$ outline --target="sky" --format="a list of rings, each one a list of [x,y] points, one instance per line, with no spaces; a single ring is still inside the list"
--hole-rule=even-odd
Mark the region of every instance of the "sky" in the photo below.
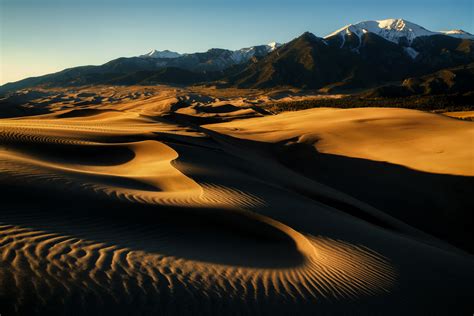
[[[324,36],[348,24],[366,20],[393,18],[403,18],[431,30],[462,29],[474,34],[474,0],[404,0],[388,1],[360,0],[356,1],[342,0],[333,1],[305,0],[282,1],[278,0],[205,0],[201,1],[183,0],[133,0],[0,0],[0,84],[57,71],[67,68],[82,65],[98,65],[119,57],[141,55],[153,49],[163,50],[167,49],[183,53],[202,51],[212,48],[236,49],[275,41],[285,43],[308,30],[318,36]]]

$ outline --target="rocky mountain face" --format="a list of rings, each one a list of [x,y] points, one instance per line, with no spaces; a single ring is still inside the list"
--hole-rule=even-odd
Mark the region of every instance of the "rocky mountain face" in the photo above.
[[[474,41],[464,36],[450,36],[440,32],[431,32],[406,20],[369,21],[347,26],[323,38],[317,37],[310,33],[306,33],[252,64],[245,69],[228,78],[228,83],[241,87],[269,87],[277,85],[285,85],[303,88],[320,89],[327,92],[338,90],[369,88],[412,77],[425,75],[444,69],[474,62]]]

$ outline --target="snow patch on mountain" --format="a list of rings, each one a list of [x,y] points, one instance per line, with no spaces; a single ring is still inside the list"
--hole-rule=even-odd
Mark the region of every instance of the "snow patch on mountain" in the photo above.
[[[279,47],[283,45],[281,44],[276,42],[272,42],[266,45],[267,46],[268,46],[270,52],[273,51]]]
[[[445,35],[446,35],[463,39],[469,39],[474,40],[474,35],[467,32],[463,30],[450,30],[448,31],[441,31],[439,32]]]
[[[168,59],[177,58],[181,56],[183,56],[182,55],[176,52],[171,51],[167,50],[159,51],[154,49],[148,53],[143,55],[138,56],[144,58],[163,58]]]
[[[239,64],[247,61],[251,59],[252,57],[257,56],[262,56],[266,55],[281,46],[281,44],[274,42],[272,42],[266,45],[262,45],[254,46],[233,51],[231,57],[232,60],[237,64]]]

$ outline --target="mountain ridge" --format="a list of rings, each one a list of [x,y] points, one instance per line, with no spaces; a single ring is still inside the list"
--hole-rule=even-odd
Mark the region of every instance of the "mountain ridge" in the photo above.
[[[167,50],[161,51],[153,50],[146,54],[134,57],[121,57],[98,66],[83,66],[70,68],[53,74],[29,78],[0,86],[1,93],[39,85],[50,86],[70,86],[102,84],[181,84],[187,85],[199,83],[212,84],[215,80],[221,86],[229,86],[259,88],[270,88],[278,86],[289,86],[311,89],[321,89],[327,92],[343,89],[366,88],[380,86],[389,81],[398,81],[409,77],[425,75],[446,68],[472,63],[474,59],[474,42],[471,34],[461,30],[433,32],[406,20],[400,19],[386,19],[388,20],[366,21],[348,25],[324,37],[320,37],[308,32],[285,44],[272,43],[233,50],[214,48],[204,52],[182,54]]]

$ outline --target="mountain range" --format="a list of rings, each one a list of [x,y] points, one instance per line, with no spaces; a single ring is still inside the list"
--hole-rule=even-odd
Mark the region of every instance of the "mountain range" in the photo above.
[[[376,21],[368,21],[348,25],[322,38],[308,32],[285,44],[272,43],[235,50],[213,48],[205,52],[182,54],[167,50],[161,51],[153,50],[146,54],[134,57],[121,57],[99,66],[84,66],[71,68],[55,73],[8,83],[0,87],[0,93],[38,86],[52,87],[59,86],[76,86],[100,84],[126,85],[173,84],[189,85],[199,83],[246,88],[268,88],[285,86],[310,89],[317,89],[323,92],[348,91],[355,89],[375,88],[388,85],[400,85],[404,82],[418,82],[432,73],[435,78],[437,72],[474,63],[474,36],[461,30],[434,32],[416,24],[402,19],[388,19]],[[418,91],[443,91],[438,89],[414,89]],[[467,70],[463,78],[473,72]]]

